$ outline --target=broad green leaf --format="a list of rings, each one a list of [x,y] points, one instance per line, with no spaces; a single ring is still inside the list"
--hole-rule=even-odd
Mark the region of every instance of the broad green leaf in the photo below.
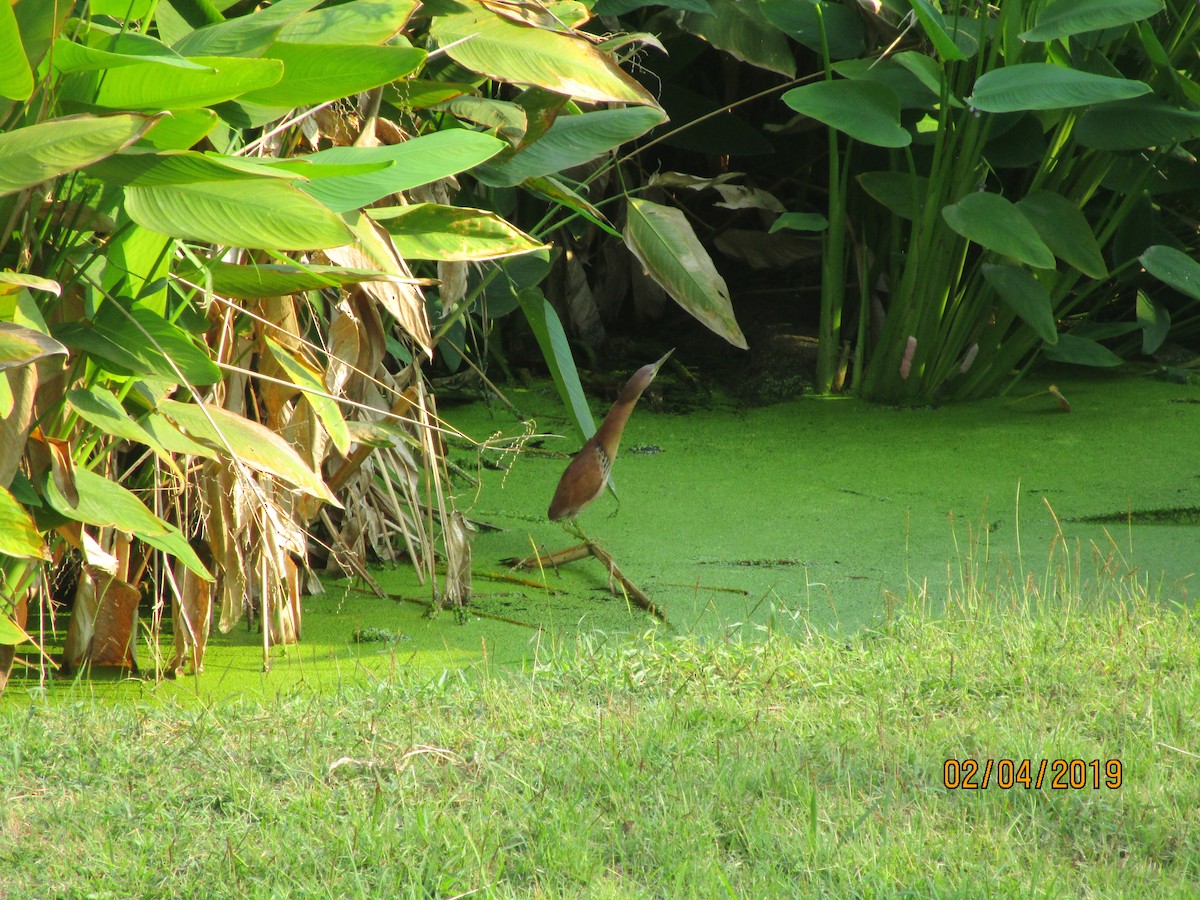
[[[470,13],[434,17],[430,29],[438,43],[450,57],[461,65],[494,79],[520,85],[536,85],[558,93],[593,102],[620,102],[656,106],[655,98],[640,84],[616,65],[605,53],[581,38],[517,24],[505,18],[482,11],[478,14]]]
[[[418,137],[400,144],[370,148],[341,147],[320,151],[305,158],[315,164],[389,163],[388,168],[343,178],[314,180],[302,186],[303,190],[335,212],[346,212],[366,206],[394,193],[406,190],[463,172],[485,161],[507,147],[506,143],[492,136],[463,129],[449,129]]]
[[[1152,354],[1162,346],[1170,330],[1171,318],[1169,310],[1165,307],[1156,304],[1142,291],[1137,291],[1136,312],[1138,322],[1143,330],[1142,352],[1146,355]]]
[[[974,192],[942,210],[943,217],[953,231],[985,248],[1037,268],[1055,268],[1054,256],[1028,218],[1012,203],[998,194],[987,192]]]
[[[197,28],[176,42],[174,48],[185,55],[192,56],[204,55],[234,57],[239,56],[260,57],[267,47],[275,41],[282,28],[302,14],[320,4],[321,0],[276,0],[268,6],[262,6],[254,13],[234,17]]]
[[[1108,274],[1104,259],[1091,227],[1086,218],[1076,205],[1060,195],[1050,191],[1040,190],[1028,195],[1017,203],[1018,208],[1034,226],[1044,242],[1057,257],[1092,278],[1104,279]]]
[[[140,305],[148,307],[160,315],[166,315],[167,281],[175,249],[173,239],[135,225],[123,216],[119,227],[113,228],[113,236],[106,245],[106,258],[101,285],[103,289],[111,294],[136,298]]]
[[[14,646],[25,642],[31,640],[30,636],[7,614],[0,614],[0,645],[7,645]]]
[[[1200,263],[1178,249],[1162,245],[1155,245],[1148,248],[1140,257],[1140,261],[1146,271],[1159,280],[1193,299],[1200,300]]]
[[[62,37],[55,41],[53,60],[55,70],[63,74],[144,65],[154,63],[213,74],[216,69],[195,62],[184,57],[154,38],[136,33],[115,34],[101,46],[88,46]]]
[[[296,43],[339,44],[382,44],[401,31],[417,6],[418,0],[355,0],[351,2],[306,12],[289,21],[279,33],[278,40]]]
[[[680,21],[683,29],[702,38],[713,46],[746,63],[790,77],[795,76],[795,63],[791,48],[781,31],[765,18],[757,3],[738,2],[738,0],[709,0],[711,13],[686,12]]]
[[[220,262],[211,264],[211,289],[221,296],[239,299],[250,299],[288,295],[306,291],[356,284],[369,281],[390,280],[394,277],[370,269],[352,269],[336,266],[310,264],[305,266],[284,264],[242,265]],[[205,272],[197,268],[177,265],[176,276],[200,287],[205,287],[207,279]]]
[[[93,16],[107,16],[118,19],[141,19],[152,11],[158,0],[90,0],[89,9]]]
[[[947,31],[944,16],[927,0],[908,0],[918,21],[941,58],[947,61],[961,61],[967,58],[955,41]]]
[[[191,437],[227,457],[231,449],[235,457],[249,467],[280,479],[303,491],[341,509],[339,502],[323,481],[282,437],[258,423],[216,405],[187,403],[164,399],[159,405],[159,411]]]
[[[55,119],[0,134],[0,196],[15,192],[88,165],[115,153],[134,142],[157,120],[157,116],[129,115],[97,116],[84,115]]]
[[[804,0],[759,0],[764,17],[778,29],[818,54],[822,53],[822,23],[830,57],[835,60],[859,57],[866,49],[866,34],[862,17],[853,9],[839,3]]]
[[[139,149],[146,147],[158,151],[186,150],[193,147],[209,134],[217,126],[218,116],[214,111],[205,108],[173,110],[171,115],[161,118],[146,132],[135,146]]]
[[[24,508],[5,487],[0,486],[0,554],[12,557],[49,560],[50,555],[33,521]]]
[[[966,101],[974,108],[986,112],[1000,113],[1033,110],[1065,109],[1132,98],[1149,93],[1150,87],[1140,81],[1095,74],[1048,63],[1022,63],[991,70],[982,75],[975,83],[974,92]]]
[[[1074,135],[1083,146],[1098,150],[1124,151],[1167,146],[1200,136],[1200,111],[1182,109],[1152,95],[1095,106],[1085,110],[1076,124]]]
[[[560,115],[541,137],[501,162],[481,166],[476,174],[486,184],[501,186],[518,184],[528,178],[552,174],[586,163],[641,136],[666,120],[666,116],[658,108],[640,107],[626,107],[573,115]]]
[[[490,132],[516,146],[522,142],[528,126],[527,114],[523,107],[515,102],[468,95],[451,97],[445,104],[445,108],[458,118],[480,125]]]
[[[142,536],[167,535],[172,527],[150,511],[135,494],[109,479],[81,467],[75,467],[74,472],[74,484],[78,494],[78,503],[74,506],[63,496],[54,478],[47,473],[42,484],[42,495],[53,509],[69,519],[98,527],[112,526],[126,532]]]
[[[138,535],[145,543],[177,559],[204,581],[213,582],[214,578],[194,551],[181,531],[174,526],[170,526],[170,530],[165,535]]]
[[[6,0],[0,3],[0,97],[21,101],[27,100],[31,96],[34,86],[33,74],[26,54],[18,24],[11,3]]]
[[[24,288],[51,293],[57,296],[61,296],[62,290],[61,285],[56,281],[25,273],[19,273],[6,270],[0,272],[0,297],[15,293]]]
[[[176,325],[146,308],[136,306],[131,312],[133,323],[113,304],[108,302],[101,309],[97,324],[107,328],[115,335],[125,335],[125,346],[133,352],[147,359],[155,356],[168,358],[174,363],[169,378],[179,378],[174,370],[176,366],[190,385],[200,386],[214,384],[221,380],[221,370],[205,350],[199,348],[193,338]]]
[[[141,421],[144,428],[159,444],[172,453],[194,456],[209,459],[217,459],[220,455],[216,451],[193,440],[182,433],[177,426],[158,413],[152,411],[144,416]]]
[[[713,331],[737,347],[747,350],[747,343],[735,318],[726,284],[697,238],[689,222],[681,211],[639,198],[630,198],[624,235],[626,244],[650,276],[687,311]]]
[[[1059,362],[1097,367],[1111,367],[1121,365],[1123,360],[1104,346],[1092,340],[1069,334],[1059,334],[1057,344],[1043,346],[1043,353],[1047,358]]]
[[[900,64],[899,59],[904,54],[897,54],[895,58],[877,59],[866,57],[843,60],[833,64],[833,72],[848,80],[880,83],[894,92],[902,110],[918,109],[932,112],[937,106],[940,96],[936,88],[932,91],[910,68]],[[934,59],[923,54],[912,53],[914,56],[926,61],[936,69],[939,65]]]
[[[349,456],[351,441],[349,431],[336,400],[329,396],[323,375],[304,360],[296,357],[268,336],[265,341],[272,356],[284,371],[291,382],[301,389],[303,396],[319,417],[338,452],[345,457]]]
[[[125,188],[126,209],[131,219],[146,228],[174,237],[252,249],[302,250],[334,247],[349,243],[351,235],[344,222],[326,207],[290,185],[273,179],[261,179]]]
[[[156,62],[107,70],[99,81],[90,73],[78,73],[64,78],[64,95],[70,99],[110,108],[155,110],[211,106],[275,84],[283,77],[283,65],[279,60],[226,57],[197,57],[190,60],[202,68],[192,70]]]
[[[496,214],[486,210],[424,203],[406,206],[370,209],[366,212],[391,234],[395,247],[404,259],[476,261],[495,259],[546,249],[545,245],[516,228]]]
[[[813,213],[800,213],[788,212],[780,215],[771,225],[768,233],[773,233],[785,229],[812,232],[825,231],[828,227],[828,221],[824,215]]]
[[[1057,0],[1039,11],[1033,28],[1020,34],[1023,41],[1038,42],[1057,40],[1078,34],[1126,25],[1148,18],[1163,10],[1163,0]]]
[[[577,429],[585,441],[596,432],[595,423],[587,403],[565,332],[557,313],[538,288],[530,287],[519,291],[518,298],[522,309],[538,342],[560,397],[571,413]]]
[[[599,209],[580,194],[563,183],[559,179],[549,176],[529,178],[522,184],[523,188],[552,202],[572,209],[604,231],[619,239],[622,235],[614,229],[609,221]]]
[[[58,341],[34,329],[10,322],[0,322],[0,373],[8,369],[31,364],[42,358],[53,355],[68,355],[67,347]]]
[[[266,52],[266,57],[284,62],[283,78],[271,87],[246,93],[240,98],[246,102],[277,107],[292,107],[313,105],[359,93],[399,79],[415,71],[425,59],[426,51],[412,47],[310,44],[305,43],[291,44],[279,42],[272,45]]]
[[[912,143],[912,135],[900,125],[900,105],[896,94],[883,84],[867,81],[842,80],[819,81],[790,90],[783,95],[784,102],[793,109],[865,143],[884,147],[901,148]]]
[[[907,220],[915,220],[921,212],[922,205],[929,193],[929,185],[927,177],[892,171],[874,171],[864,173],[858,176],[858,181],[865,192],[896,215]]]
[[[1050,345],[1056,344],[1059,338],[1052,300],[1048,291],[1034,276],[1025,270],[1013,266],[984,264],[982,270],[985,279],[1022,320],[1026,322],[1043,341]]]
[[[246,181],[261,178],[294,180],[298,177],[295,173],[256,160],[190,151],[180,151],[159,154],[125,153],[115,155],[89,166],[88,174],[115,185],[139,187],[151,187],[237,180]]]
[[[148,432],[128,414],[115,395],[99,385],[92,385],[89,389],[77,388],[68,391],[66,397],[72,408],[86,421],[95,426],[108,436],[132,441],[143,444],[152,449],[172,472],[183,479],[183,475],[167,450]]]

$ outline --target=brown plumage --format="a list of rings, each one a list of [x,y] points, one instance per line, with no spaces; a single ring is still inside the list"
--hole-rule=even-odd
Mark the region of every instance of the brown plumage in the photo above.
[[[549,520],[556,521],[562,519],[573,521],[584,508],[601,494],[607,484],[613,461],[615,460],[624,426],[641,395],[673,351],[669,351],[661,359],[637,370],[622,389],[616,401],[596,432],[573,458],[561,477],[548,511]]]

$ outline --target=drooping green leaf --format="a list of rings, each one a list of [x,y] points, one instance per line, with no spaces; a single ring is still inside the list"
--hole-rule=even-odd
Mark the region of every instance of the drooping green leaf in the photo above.
[[[557,173],[592,160],[641,136],[666,120],[666,116],[658,108],[640,107],[627,107],[559,117],[542,136],[503,161],[482,166],[476,174],[484,183],[498,186],[515,185],[528,178]]]
[[[866,50],[866,34],[862,17],[854,10],[839,3],[817,2],[810,0],[759,0],[764,17],[773,25],[795,40],[817,53],[822,53],[822,24],[831,59],[847,59],[860,56]]]
[[[1123,364],[1123,360],[1104,346],[1092,340],[1067,333],[1059,334],[1057,344],[1043,346],[1043,353],[1047,358],[1059,362],[1096,367],[1111,367]]]
[[[795,76],[795,61],[785,36],[779,29],[765,18],[758,4],[741,2],[734,0],[709,0],[712,11],[708,13],[688,12],[683,15],[681,23],[685,30],[702,38],[715,47],[746,63],[791,77]]]
[[[427,53],[419,48],[391,46],[333,45],[300,43],[292,44],[279,42],[272,45],[266,52],[266,57],[284,62],[284,73],[280,81],[270,87],[246,93],[240,98],[246,102],[276,107],[292,107],[313,105],[359,93],[399,79],[417,70]]]
[[[74,485],[78,494],[78,503],[74,505],[61,493],[55,479],[47,473],[42,484],[42,495],[54,510],[71,520],[99,527],[113,526],[123,531],[141,536],[166,535],[172,530],[169,525],[149,510],[135,494],[109,479],[78,466],[74,471]]]
[[[1009,265],[998,265],[984,264],[982,270],[985,279],[1022,320],[1026,322],[1043,341],[1050,345],[1056,344],[1059,338],[1052,300],[1046,288],[1028,271]]]
[[[269,178],[251,180],[214,182],[125,188],[126,210],[134,221],[146,228],[174,237],[253,249],[299,250],[326,248],[343,245],[351,241],[351,234],[343,221],[325,206],[288,184]]]
[[[624,235],[626,244],[650,276],[687,311],[717,334],[741,349],[747,349],[747,344],[733,311],[727,286],[681,211],[639,198],[630,198]]]
[[[370,148],[338,147],[313,154],[305,158],[314,164],[390,163],[385,169],[343,178],[314,180],[302,186],[304,191],[335,212],[346,212],[366,206],[384,197],[463,172],[485,161],[508,146],[493,136],[462,129],[450,129],[421,136],[400,144]]]
[[[322,374],[281,346],[269,336],[264,339],[272,356],[284,371],[288,379],[302,391],[304,398],[312,407],[321,421],[339,453],[345,456],[349,456],[351,440],[347,424],[336,401],[330,397]]]
[[[771,225],[769,232],[774,233],[780,230],[785,229],[812,232],[825,231],[828,227],[828,221],[824,215],[813,213],[802,213],[788,212],[780,215]]]
[[[250,14],[233,17],[196,28],[175,42],[174,49],[188,56],[200,56],[254,57],[261,56],[269,45],[273,43],[286,25],[319,4],[322,0],[276,0],[269,5],[261,7]]]
[[[34,84],[33,74],[24,47],[19,27],[10,2],[1,2],[0,7],[0,97],[21,101],[27,100],[32,95]]]
[[[1154,245],[1145,250],[1139,259],[1146,271],[1161,281],[1193,299],[1200,300],[1200,263],[1178,249],[1162,245]]]
[[[99,385],[92,385],[89,389],[77,388],[67,391],[67,401],[80,416],[109,436],[137,442],[151,448],[174,474],[181,478],[183,474],[166,449],[158,441],[127,413],[115,395]]]
[[[1057,0],[1039,11],[1033,28],[1020,34],[1020,38],[1025,41],[1038,42],[1056,40],[1083,33],[1127,25],[1153,16],[1164,9],[1162,0]]]
[[[146,132],[135,146],[138,150],[145,147],[158,151],[186,150],[193,147],[212,132],[218,121],[218,116],[214,111],[203,108],[173,111],[171,116],[161,118]]]
[[[11,557],[50,560],[50,555],[33,521],[24,508],[5,487],[0,486],[0,553]]]
[[[1162,346],[1169,332],[1171,324],[1170,311],[1165,307],[1156,304],[1142,291],[1137,291],[1136,312],[1138,323],[1142,328],[1143,332],[1142,352],[1146,355],[1152,354]]]
[[[539,288],[530,287],[519,291],[518,299],[550,369],[551,375],[561,398],[571,413],[577,429],[585,441],[596,432],[595,423],[587,403],[566,335],[558,316]]]
[[[58,341],[34,329],[11,322],[0,322],[0,373],[8,369],[31,364],[42,358],[52,355],[68,355],[67,347]]]
[[[947,30],[945,18],[928,0],[908,0],[915,16],[941,58],[947,61],[961,61],[967,58]]]
[[[1101,279],[1107,277],[1108,273],[1104,259],[1091,227],[1086,218],[1076,205],[1060,195],[1050,191],[1040,190],[1028,195],[1017,203],[1018,208],[1034,226],[1041,238],[1056,256],[1092,278]]]
[[[415,259],[475,261],[501,258],[546,249],[545,245],[516,228],[495,213],[485,210],[425,203],[406,206],[370,209],[366,212],[389,232],[400,255],[406,259]]]
[[[215,70],[210,66],[200,64],[186,58],[152,37],[131,32],[114,35],[99,46],[88,46],[66,38],[56,39],[54,46],[54,69],[63,74],[144,65],[154,63],[213,74]]]
[[[907,220],[914,220],[920,213],[922,204],[928,195],[929,186],[927,177],[892,171],[874,171],[863,173],[858,176],[859,183],[868,194],[895,214]]]
[[[865,143],[883,147],[902,148],[912,143],[912,136],[900,123],[900,105],[897,96],[885,85],[869,81],[842,80],[820,81],[794,88],[783,95],[784,102],[793,109]]]
[[[523,188],[554,203],[570,208],[601,229],[616,238],[621,237],[601,211],[578,192],[567,186],[560,180],[550,176],[542,176],[528,179],[523,183]]]
[[[1125,151],[1167,146],[1200,136],[1200,111],[1180,108],[1154,96],[1145,96],[1128,100],[1094,106],[1084,111],[1076,125],[1074,135],[1083,146],[1098,150]]]
[[[1150,87],[1140,81],[1096,74],[1049,63],[1022,63],[991,70],[976,80],[973,94],[966,100],[972,107],[985,112],[1001,113],[1034,110],[1064,109],[1128,99],[1150,93]]]
[[[56,119],[0,134],[0,196],[10,194],[88,165],[115,153],[134,142],[157,120],[156,116],[130,115],[97,116],[83,115]]]
[[[276,477],[311,495],[340,508],[340,504],[320,476],[311,469],[282,437],[261,425],[235,413],[212,404],[183,403],[171,400],[162,400],[158,410],[191,437],[227,457],[231,450],[236,458],[251,468]]]
[[[65,78],[63,92],[67,98],[108,108],[142,110],[155,110],[211,106],[272,85],[283,77],[283,65],[279,60],[229,57],[195,57],[190,60],[200,68],[186,69],[171,64],[154,62],[106,70],[99,80],[91,73],[76,73]]]
[[[8,614],[0,614],[0,645],[7,645],[12,646],[20,644],[32,639]]]
[[[482,10],[478,12],[434,17],[431,27],[433,35],[449,56],[461,65],[494,79],[520,85],[536,85],[561,94],[596,102],[614,101],[653,106],[657,105],[652,94],[620,68],[602,51],[583,40],[566,34],[525,26]]]
[[[278,35],[278,40],[296,43],[337,44],[383,44],[402,30],[418,4],[418,0],[354,0],[337,6],[329,6],[303,13],[286,24]]]
[[[283,264],[239,265],[217,261],[210,266],[212,291],[222,296],[240,299],[251,299],[287,295],[312,290],[350,285],[377,280],[389,280],[394,277],[370,269],[349,269],[337,266],[310,264],[304,266]],[[200,287],[204,287],[207,280],[205,272],[194,267],[176,265],[176,276]]]
[[[943,208],[942,216],[953,231],[985,248],[1036,268],[1055,268],[1054,256],[1028,218],[1012,203],[998,194],[980,191],[966,195],[956,203]]]

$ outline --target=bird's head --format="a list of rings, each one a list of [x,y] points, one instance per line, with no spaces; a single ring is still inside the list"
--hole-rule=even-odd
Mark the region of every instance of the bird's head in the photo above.
[[[627,402],[636,401],[654,379],[662,366],[673,353],[673,348],[655,362],[642,367],[633,374],[622,389],[619,396],[619,400]]]

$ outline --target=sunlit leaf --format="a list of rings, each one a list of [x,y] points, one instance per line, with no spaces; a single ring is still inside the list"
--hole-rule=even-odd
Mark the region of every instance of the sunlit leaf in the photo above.
[[[215,70],[210,66],[200,64],[186,58],[152,37],[131,32],[111,36],[103,46],[90,46],[65,38],[55,40],[53,58],[55,71],[65,74],[76,72],[109,69],[154,63],[213,74]]]
[[[0,614],[0,645],[17,645],[22,643],[31,639],[27,633],[7,614]]]
[[[268,336],[265,341],[270,353],[284,371],[291,382],[301,389],[303,396],[317,414],[338,451],[344,456],[349,455],[351,441],[346,422],[340,411],[337,402],[329,396],[323,375],[303,360],[295,356]]]
[[[110,108],[142,110],[155,110],[211,106],[275,84],[283,77],[283,65],[279,60],[229,57],[197,57],[192,59],[200,68],[186,70],[175,65],[157,62],[106,70],[98,80],[92,73],[77,73],[64,78],[64,93],[68,98]]]
[[[720,336],[741,349],[748,346],[734,315],[727,286],[681,211],[639,198],[630,198],[624,236],[626,244],[652,278],[687,311]]]
[[[967,195],[955,204],[944,207],[941,214],[950,228],[962,236],[990,250],[1037,268],[1055,268],[1054,257],[1034,226],[1018,208],[1004,197],[991,192],[977,191]]]
[[[243,94],[241,100],[266,106],[289,107],[312,105],[356,94],[401,78],[418,69],[426,55],[425,51],[413,47],[314,44],[304,43],[290,44],[274,43],[265,53],[266,57],[283,61],[284,76],[273,86]]]
[[[450,129],[421,136],[400,144],[370,148],[340,147],[318,152],[305,158],[315,164],[389,163],[388,168],[355,176],[315,180],[304,185],[302,189],[336,212],[346,212],[366,206],[384,197],[463,172],[485,161],[507,147],[506,143],[492,136],[463,129]]]
[[[627,107],[573,115],[560,115],[542,136],[503,161],[482,166],[477,173],[480,180],[493,185],[515,185],[528,178],[556,173],[590,161],[641,136],[666,120],[665,114],[657,108],[643,107]]]
[[[137,115],[90,116],[84,115],[55,119],[0,134],[0,196],[15,192],[88,165],[115,153],[134,142],[156,121],[156,117]]]
[[[516,228],[495,213],[485,210],[434,204],[414,204],[408,206],[370,209],[366,212],[389,232],[400,255],[406,259],[456,260],[469,261],[496,259],[544,249],[545,245]]]
[[[42,358],[52,355],[67,355],[68,349],[62,343],[34,329],[10,322],[0,322],[0,371],[33,363]]]
[[[304,13],[289,21],[278,34],[279,40],[297,43],[338,44],[377,44],[385,42],[401,31],[418,4],[418,0],[354,0],[337,6],[329,6]]]
[[[231,451],[236,458],[251,468],[276,477],[302,491],[340,508],[340,504],[322,480],[284,439],[269,429],[233,412],[212,404],[183,403],[174,400],[162,400],[158,410],[193,438],[227,456]]]
[[[50,555],[33,521],[24,508],[5,487],[0,486],[0,554],[12,557],[50,560]]]
[[[23,44],[19,27],[10,2],[0,2],[0,97],[21,101],[27,100],[32,94],[34,83],[33,74]]]
[[[115,395],[99,385],[93,385],[87,389],[75,388],[67,392],[66,399],[81,418],[95,426],[108,436],[138,442],[154,450],[166,466],[182,479],[183,475],[165,448],[148,432],[128,414]]]
[[[595,423],[587,403],[566,335],[558,316],[539,288],[531,287],[520,291],[518,299],[539,345],[561,399],[570,411],[577,429],[584,440],[590,438],[596,431]]]
[[[282,264],[242,265],[219,262],[210,264],[211,286],[214,292],[224,297],[248,299],[288,295],[305,291],[356,284],[368,281],[387,280],[397,276],[389,276],[375,270],[363,269],[350,269],[338,266],[310,264],[303,266]],[[206,286],[205,270],[181,265],[175,268],[178,277],[201,287]]]
[[[503,17],[480,12],[438,16],[433,19],[431,27],[433,35],[449,56],[461,65],[494,79],[520,85],[536,85],[558,93],[596,102],[613,101],[655,106],[656,100],[644,87],[617,66],[605,53],[581,38],[517,24]]]
[[[350,234],[343,221],[325,206],[288,184],[271,178],[244,181],[202,182],[186,184],[125,188],[126,209],[131,219],[146,228],[174,237],[253,249],[300,250],[334,247],[348,242]]]
[[[54,478],[48,476],[44,479],[42,494],[52,508],[69,519],[98,527],[113,526],[123,531],[142,536],[167,535],[172,527],[150,511],[135,494],[111,480],[91,471],[76,467],[74,471],[74,485],[78,495],[78,504],[72,504],[61,492]]]

